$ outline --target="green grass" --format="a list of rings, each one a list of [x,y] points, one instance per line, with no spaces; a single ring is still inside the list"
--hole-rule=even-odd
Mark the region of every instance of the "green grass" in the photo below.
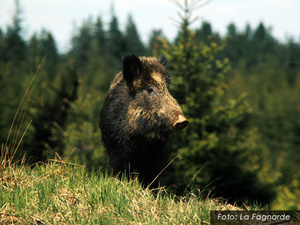
[[[143,189],[136,180],[128,181],[117,179],[99,171],[88,173],[84,166],[69,163],[60,159],[61,160],[49,160],[49,162],[37,165],[33,168],[13,165],[8,166],[2,165],[0,173],[0,224],[202,224],[209,224],[210,216],[210,210],[217,209],[231,209],[236,207],[229,205],[222,205],[211,199],[202,200],[197,196],[193,194],[184,197],[180,197],[170,194],[163,188],[155,190]]]

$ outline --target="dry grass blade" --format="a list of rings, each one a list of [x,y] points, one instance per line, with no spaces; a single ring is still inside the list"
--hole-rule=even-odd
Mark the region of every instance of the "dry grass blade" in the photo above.
[[[0,166],[5,167],[6,165],[11,166],[12,160],[15,156],[16,152],[20,145],[32,121],[30,121],[22,135],[19,141],[19,137],[21,130],[22,125],[24,121],[25,116],[34,88],[33,83],[36,78],[39,71],[46,58],[46,56],[45,56],[28,86],[18,107],[11,125],[5,144],[2,144],[1,151],[1,162]],[[12,134],[13,132],[13,135],[11,143],[9,143],[10,138]],[[11,155],[10,152],[10,148],[11,150]]]
[[[149,188],[155,181],[166,168],[179,156],[177,155],[160,171],[160,172],[153,180],[148,186],[147,188]]]
[[[186,192],[191,183],[202,169],[204,166],[202,166],[194,175],[193,177],[187,185],[184,191],[185,192]]]

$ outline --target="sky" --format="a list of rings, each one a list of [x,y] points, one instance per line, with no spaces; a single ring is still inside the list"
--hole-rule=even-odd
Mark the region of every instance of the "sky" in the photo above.
[[[178,13],[179,9],[175,4],[168,0],[87,0],[83,1],[77,0],[19,0],[22,9],[23,33],[25,40],[28,40],[33,33],[40,33],[43,28],[51,32],[55,39],[60,52],[66,52],[70,47],[70,42],[72,35],[76,34],[76,29],[82,25],[83,21],[91,17],[94,22],[98,16],[101,16],[106,29],[112,15],[111,5],[114,5],[114,12],[119,21],[120,29],[124,31],[129,14],[131,14],[142,40],[147,43],[150,34],[153,29],[161,29],[165,35],[171,40],[175,37],[178,29],[170,17],[179,20]],[[211,0],[208,4],[196,10],[193,15],[200,18],[193,25],[193,27],[200,27],[203,21],[207,21],[212,25],[213,31],[218,32],[223,36],[226,34],[226,27],[232,22],[237,26],[238,30],[243,31],[248,22],[253,30],[262,21],[266,27],[271,29],[271,34],[281,42],[285,42],[292,37],[296,42],[300,42],[300,0]],[[5,32],[7,25],[12,24],[12,18],[14,14],[15,8],[14,0],[0,0],[0,26]],[[184,0],[177,0],[179,2],[183,4]],[[206,0],[202,0],[200,3],[206,2]]]

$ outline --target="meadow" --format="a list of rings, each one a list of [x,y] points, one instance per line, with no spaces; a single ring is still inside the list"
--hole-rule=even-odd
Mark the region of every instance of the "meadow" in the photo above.
[[[46,163],[36,164],[30,168],[26,165],[16,166],[2,159],[1,163],[0,200],[1,204],[0,213],[0,223],[3,224],[210,224],[210,210],[236,210],[237,208],[229,204],[224,204],[224,200],[207,198],[201,199],[198,194],[191,193],[185,196],[178,196],[171,194],[163,187],[153,190],[143,189],[136,180],[129,181],[122,179],[118,179],[102,171],[87,172],[84,166],[68,162],[57,156],[56,159],[50,160]]]

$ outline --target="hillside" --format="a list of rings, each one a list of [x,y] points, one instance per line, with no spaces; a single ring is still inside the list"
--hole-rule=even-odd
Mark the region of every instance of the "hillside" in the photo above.
[[[136,180],[129,182],[117,179],[100,170],[94,172],[88,173],[85,166],[74,164],[57,158],[45,163],[38,164],[32,167],[10,165],[6,160],[2,159],[1,175],[0,180],[0,200],[1,204],[0,215],[0,223],[3,224],[201,224],[209,224],[210,216],[210,210],[217,209],[237,209],[229,204],[222,204],[216,199],[213,200],[209,198],[203,199],[199,198],[196,194],[191,193],[183,197],[179,197],[169,194],[165,188],[161,188],[156,190],[142,189]]]

